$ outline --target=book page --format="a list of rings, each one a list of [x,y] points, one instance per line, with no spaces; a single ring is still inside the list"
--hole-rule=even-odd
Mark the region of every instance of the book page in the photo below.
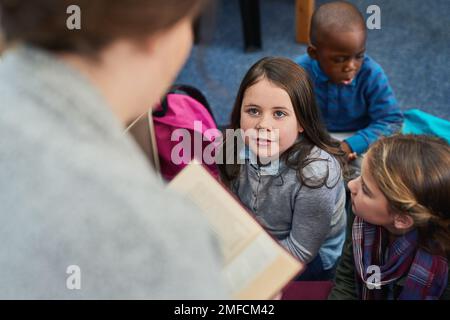
[[[254,223],[252,219],[245,215],[238,213],[243,210],[233,197],[225,191],[221,185],[214,181],[211,183],[209,173],[198,170],[190,170],[192,165],[188,165],[168,186],[185,195],[206,213],[206,217],[221,244],[226,263],[229,262],[262,231],[262,227]],[[194,165],[199,167],[203,169],[200,165]],[[191,175],[195,172],[194,176]]]
[[[144,153],[152,168],[157,175],[160,176],[160,166],[155,133],[154,130],[154,125],[152,115],[152,109],[151,109],[143,114],[131,123],[125,131],[130,133]]]
[[[183,194],[200,208],[215,232],[221,244],[224,260],[224,275],[228,282],[233,297],[237,299],[269,299],[278,293],[302,268],[302,264],[277,243],[225,188],[210,175],[205,168],[196,162],[192,162],[169,183],[169,188]]]
[[[160,165],[158,152],[156,138],[154,125],[152,113],[152,109],[147,112],[147,117],[148,129],[150,140],[150,149],[151,151],[149,156],[151,157],[156,173],[160,173]]]

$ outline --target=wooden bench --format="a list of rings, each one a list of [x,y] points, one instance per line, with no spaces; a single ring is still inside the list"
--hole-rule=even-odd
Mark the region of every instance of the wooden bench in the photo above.
[[[296,31],[296,41],[300,43],[308,44],[309,40],[310,23],[314,10],[315,4],[315,0],[296,0],[295,7],[296,15],[295,21],[296,27],[295,25]]]

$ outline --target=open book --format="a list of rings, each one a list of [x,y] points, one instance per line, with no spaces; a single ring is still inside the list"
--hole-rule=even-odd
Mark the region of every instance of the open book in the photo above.
[[[231,290],[231,296],[235,299],[271,299],[283,289],[302,269],[303,265],[278,244],[237,200],[197,162],[193,161],[180,172],[171,182],[168,187],[190,199],[201,210],[219,239],[224,259],[224,274]],[[127,129],[146,155],[154,170],[159,174],[159,161],[151,110],[134,121]]]
[[[290,280],[298,274],[304,266],[276,242],[238,201],[195,160],[187,166],[170,182],[169,187],[188,198],[198,206],[209,222],[220,241],[225,264],[224,269],[225,276],[229,283],[231,290],[231,294],[234,299],[271,299],[283,289]]]

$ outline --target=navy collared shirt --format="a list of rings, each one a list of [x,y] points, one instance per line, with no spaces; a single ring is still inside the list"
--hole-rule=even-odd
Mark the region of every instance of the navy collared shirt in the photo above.
[[[400,130],[403,122],[403,116],[386,75],[380,65],[367,55],[365,56],[360,70],[357,75],[349,85],[337,84],[332,83],[327,76],[321,69],[317,61],[305,54],[294,60],[308,72],[314,85],[317,102],[322,114],[323,119],[330,132],[357,132],[345,140],[354,152],[361,154],[367,151],[370,145],[382,136],[388,136]]]

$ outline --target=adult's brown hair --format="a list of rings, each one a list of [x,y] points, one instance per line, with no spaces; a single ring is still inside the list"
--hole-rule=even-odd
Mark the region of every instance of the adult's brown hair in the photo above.
[[[207,1],[207,0],[117,0],[0,0],[0,21],[4,39],[7,45],[18,41],[28,43],[55,52],[74,52],[91,55],[96,53],[115,40],[122,38],[139,40],[157,32],[169,28],[183,18],[189,15],[196,16]],[[81,12],[81,29],[70,30],[67,26],[67,20],[70,16],[66,9],[72,5],[77,5]]]

